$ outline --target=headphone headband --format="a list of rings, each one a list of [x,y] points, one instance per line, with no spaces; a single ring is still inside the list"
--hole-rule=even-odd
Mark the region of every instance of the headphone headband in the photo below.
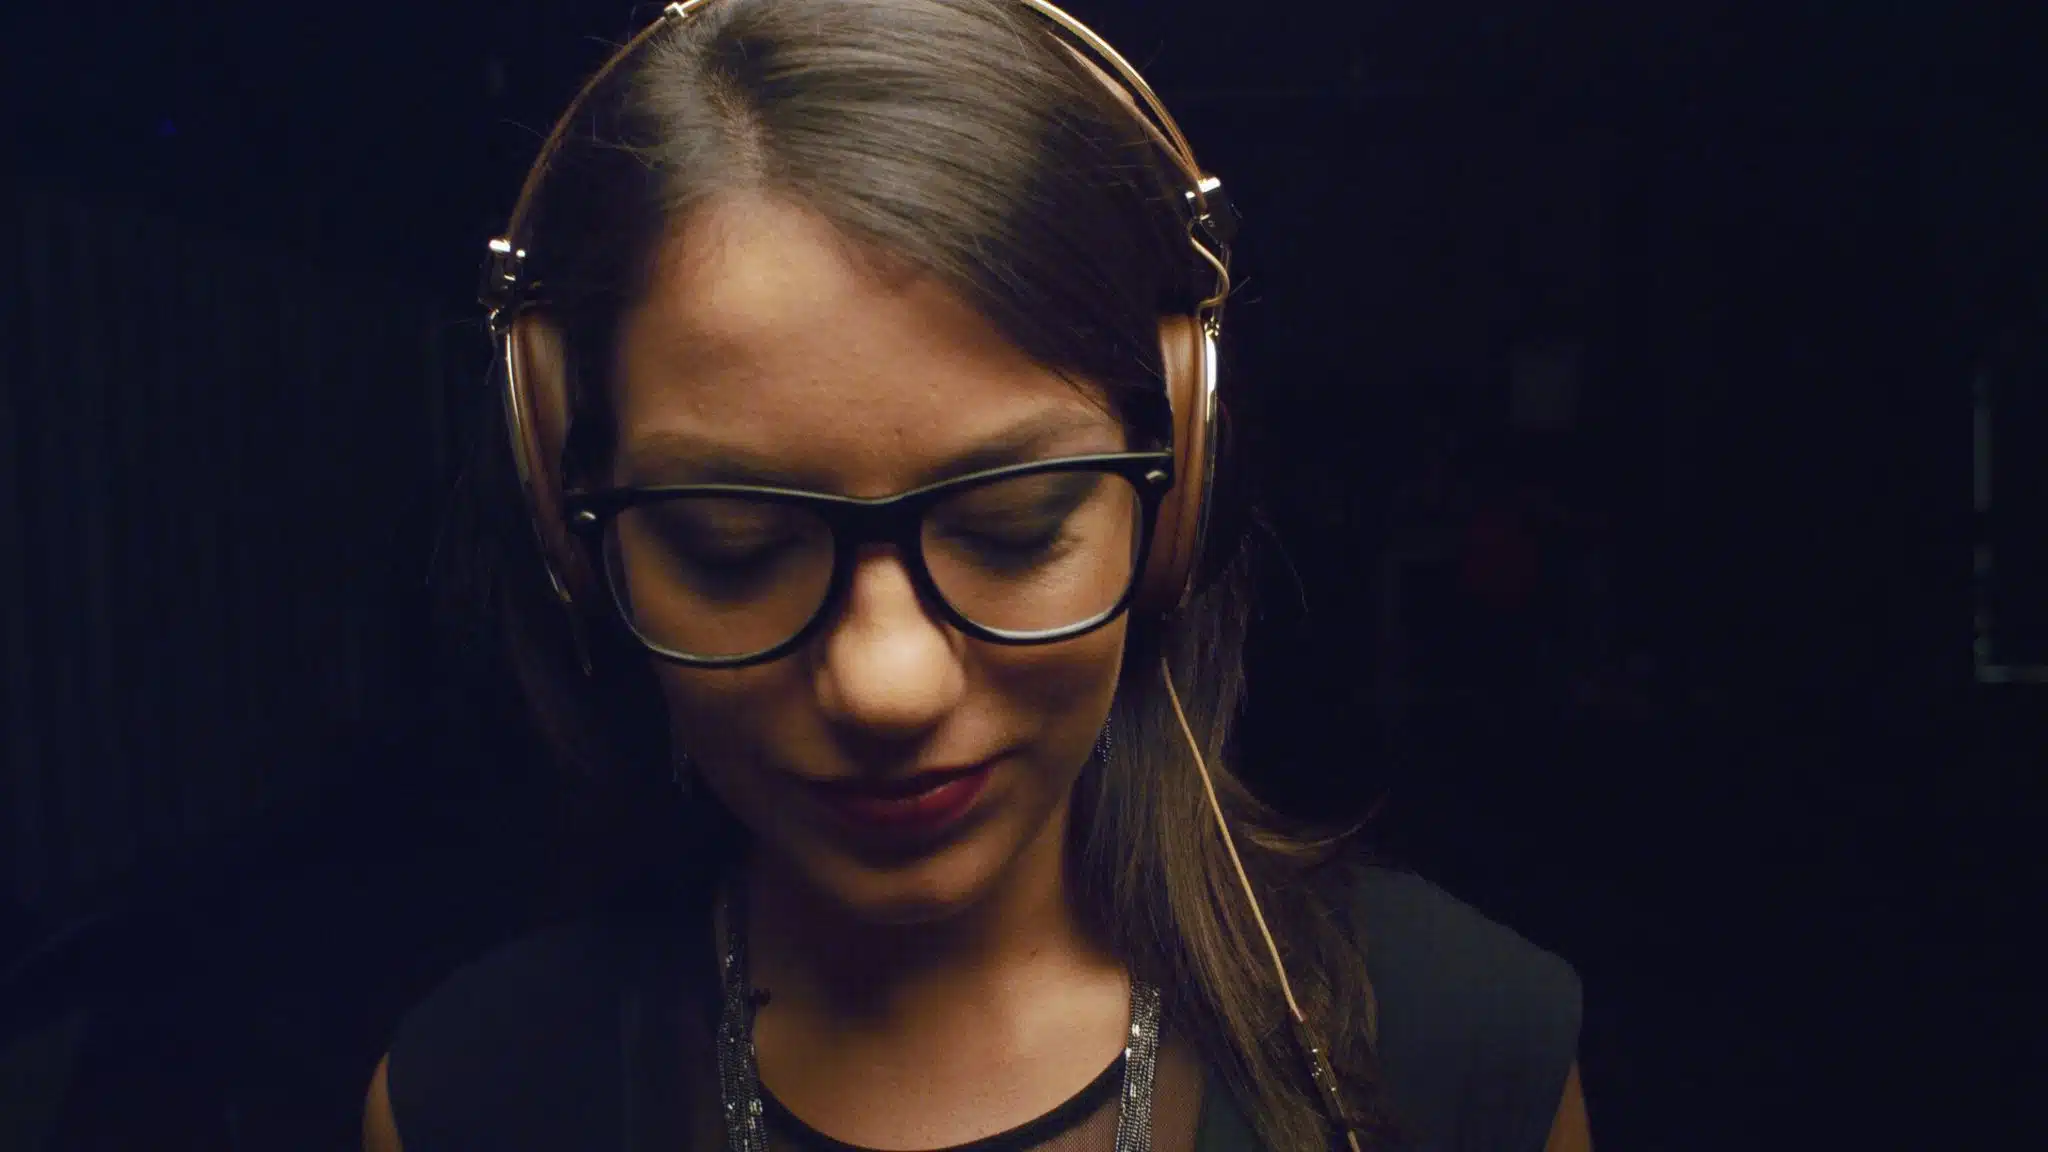
[[[1200,303],[1201,324],[1213,334],[1221,324],[1221,309],[1231,290],[1231,242],[1237,233],[1237,215],[1219,177],[1203,172],[1188,138],[1153,88],[1111,43],[1049,0],[1017,0],[1050,22],[1061,35],[1061,43],[1127,107],[1189,182],[1184,195],[1190,243],[1217,277],[1217,285]],[[656,34],[684,23],[715,0],[683,0],[665,7],[661,15],[616,50],[576,93],[541,143],[541,152],[527,171],[503,234],[488,244],[476,299],[487,309],[493,332],[504,332],[527,299],[525,232],[550,169],[577,116],[597,89]]]
[[[1018,0],[1053,25],[1061,43],[1127,107],[1188,182],[1183,194],[1189,221],[1190,239],[1200,259],[1215,272],[1215,289],[1202,300],[1198,314],[1212,334],[1220,327],[1220,310],[1229,292],[1228,257],[1237,217],[1219,178],[1203,171],[1179,125],[1143,76],[1109,43],[1083,23],[1048,0]],[[539,191],[579,112],[607,78],[664,29],[680,26],[715,0],[685,0],[667,5],[660,17],[634,35],[609,58],[577,92],[549,132],[523,183],[503,234],[489,241],[478,298],[488,311],[493,332],[502,333],[526,302],[528,251],[523,242]]]

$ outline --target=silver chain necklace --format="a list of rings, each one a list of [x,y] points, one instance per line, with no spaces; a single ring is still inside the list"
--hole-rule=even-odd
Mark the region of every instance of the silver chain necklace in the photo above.
[[[722,1007],[716,1038],[720,1093],[731,1152],[768,1152],[765,1106],[761,1097],[752,1022],[762,1000],[748,987],[744,928],[740,901],[725,900],[726,930]],[[1130,1024],[1123,1059],[1124,1063],[1113,1152],[1151,1152],[1152,1113],[1161,1016],[1161,993],[1156,987],[1134,978],[1131,987]]]

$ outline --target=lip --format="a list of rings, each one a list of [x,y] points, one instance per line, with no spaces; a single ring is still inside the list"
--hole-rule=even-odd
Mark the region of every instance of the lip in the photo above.
[[[891,780],[845,779],[806,782],[807,788],[837,820],[862,833],[896,839],[932,836],[951,827],[967,815],[985,787],[993,766],[992,761],[964,768],[925,771]]]

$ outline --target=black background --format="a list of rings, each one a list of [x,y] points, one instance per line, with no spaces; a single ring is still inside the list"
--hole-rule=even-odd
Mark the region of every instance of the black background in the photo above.
[[[1588,988],[1582,1066],[1601,1148],[1914,1147],[2042,1137],[2030,1110],[2043,1005],[2021,946],[2040,903],[2036,773],[2048,760],[2048,689],[1974,671],[2048,665],[2042,602],[2048,348],[2048,103],[2031,75],[2048,55],[2039,5],[1510,3],[1249,4],[1083,3],[1075,9],[1144,67],[1244,212],[1232,362],[1250,397],[1251,458],[1276,526],[1244,744],[1261,786],[1292,807],[1379,807],[1381,837],[1443,885],[1576,964]],[[477,264],[548,121],[587,70],[654,10],[618,4],[357,1],[338,5],[14,5],[5,18],[11,168],[1,278],[0,532],[6,998],[2,1144],[41,1131],[59,1147],[349,1148],[365,1081],[398,1013],[457,963],[543,914],[562,801],[495,681],[438,691],[452,659],[424,642],[426,561],[489,354],[471,298]],[[1544,429],[1515,419],[1517,366],[1548,350],[1578,365],[1570,421]],[[1993,397],[1994,501],[1972,519],[1972,383]]]

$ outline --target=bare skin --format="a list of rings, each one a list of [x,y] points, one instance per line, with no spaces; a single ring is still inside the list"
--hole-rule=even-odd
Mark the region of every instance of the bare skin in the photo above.
[[[1576,1062],[1570,1068],[1565,1088],[1545,1148],[1545,1152],[1591,1152],[1592,1148],[1588,1115],[1578,1066]]]

